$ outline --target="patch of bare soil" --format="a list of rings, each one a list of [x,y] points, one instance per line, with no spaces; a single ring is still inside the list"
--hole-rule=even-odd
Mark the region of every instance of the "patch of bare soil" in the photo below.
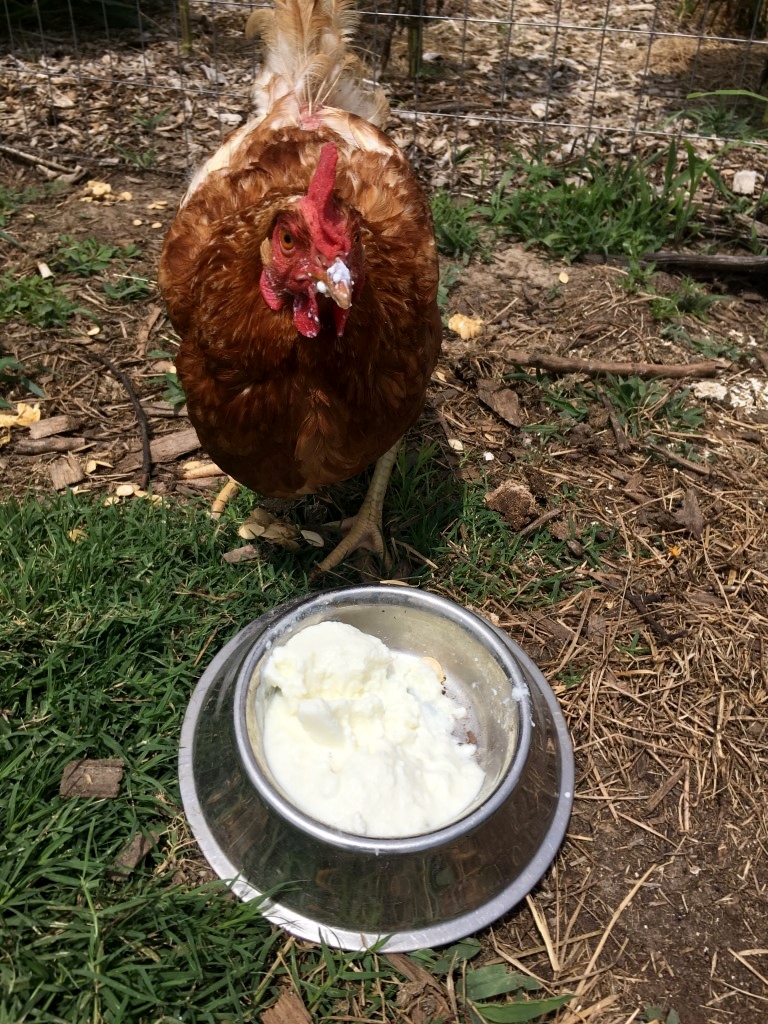
[[[482,936],[488,958],[500,958],[536,975],[552,990],[579,994],[558,1020],[610,1024],[637,1020],[646,1003],[677,1010],[685,1024],[756,1024],[765,1019],[768,948],[768,819],[762,794],[768,759],[767,594],[768,570],[768,378],[765,353],[766,300],[752,282],[714,281],[710,287],[719,296],[706,323],[688,318],[672,333],[652,315],[654,295],[626,291],[620,267],[552,264],[516,245],[463,270],[448,309],[483,322],[481,333],[469,342],[448,331],[425,421],[464,449],[463,475],[479,478],[483,471],[517,530],[537,519],[584,560],[573,574],[585,587],[544,609],[491,601],[483,609],[527,649],[553,683],[569,722],[577,756],[576,806],[568,836],[553,867],[529,900]],[[120,485],[141,486],[141,444],[135,409],[125,385],[94,353],[122,371],[146,412],[153,445],[164,444],[151,469],[154,492],[192,496],[218,485],[216,478],[184,480],[183,466],[200,455],[193,442],[174,446],[190,427],[162,398],[176,343],[154,292],[143,302],[122,304],[105,296],[102,286],[116,271],[85,279],[57,273],[55,278],[84,309],[96,311],[101,329],[81,313],[73,336],[11,320],[4,325],[3,351],[35,372],[43,418],[68,417],[48,440],[68,448],[27,454],[30,429],[13,427],[0,455],[4,485],[15,494],[52,488],[51,471],[64,460],[79,471],[71,488],[113,494]],[[63,232],[143,249],[130,272],[152,279],[160,244],[178,194],[164,177],[110,174],[111,195],[130,192],[130,199],[95,198],[85,181],[22,207],[5,225],[24,250],[0,239],[0,272],[34,272]],[[651,416],[634,432],[618,425],[618,394],[602,376],[604,402],[591,401],[581,418],[566,413],[595,382],[588,371],[542,375],[518,362],[537,354],[574,360],[682,364],[719,357],[713,381],[661,378],[673,398],[694,387],[681,407],[702,413],[694,430]],[[554,570],[534,561],[520,575],[520,589]],[[35,179],[6,165],[6,181],[25,186]],[[679,279],[662,275],[656,289],[675,292]],[[593,544],[614,536],[595,565]]]

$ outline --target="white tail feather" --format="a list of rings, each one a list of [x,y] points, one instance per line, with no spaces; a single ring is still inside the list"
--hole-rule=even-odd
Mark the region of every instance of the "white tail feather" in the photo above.
[[[357,115],[381,128],[389,115],[389,106],[382,90],[365,79],[363,64],[347,47],[360,18],[349,0],[274,0],[274,10],[261,9],[253,12],[246,27],[247,37],[260,36],[265,48],[263,65],[254,85],[253,96],[259,120],[278,109],[287,114],[290,110],[299,119],[311,116],[323,107],[338,108]]]

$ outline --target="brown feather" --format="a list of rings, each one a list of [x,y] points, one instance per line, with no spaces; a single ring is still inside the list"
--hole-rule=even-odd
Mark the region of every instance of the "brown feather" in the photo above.
[[[226,472],[261,494],[290,498],[356,474],[387,451],[418,418],[440,345],[441,327],[436,301],[438,270],[429,206],[402,153],[379,129],[346,110],[314,108],[310,126],[299,113],[297,122],[276,126],[271,112],[233,135],[196,176],[165,239],[158,278],[172,322],[182,338],[176,365],[186,393],[190,416],[208,453]],[[327,324],[314,339],[297,334],[290,307],[269,309],[259,287],[264,247],[279,211],[291,209],[307,191],[324,143],[333,142],[338,152],[334,194],[339,205],[359,212],[365,257],[365,283],[354,299],[342,338]],[[345,42],[357,18],[341,0],[279,0],[266,40],[279,47],[283,66],[290,63],[274,26],[290,21],[298,46],[320,45],[325,32]],[[306,67],[313,54],[305,49],[296,55],[295,67]]]

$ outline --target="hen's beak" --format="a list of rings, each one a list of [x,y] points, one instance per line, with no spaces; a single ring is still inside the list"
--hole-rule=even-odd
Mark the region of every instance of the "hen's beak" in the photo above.
[[[350,308],[352,299],[352,287],[354,283],[351,277],[349,269],[339,256],[326,270],[317,274],[316,279],[317,290],[322,294],[327,294],[340,308],[345,310]]]

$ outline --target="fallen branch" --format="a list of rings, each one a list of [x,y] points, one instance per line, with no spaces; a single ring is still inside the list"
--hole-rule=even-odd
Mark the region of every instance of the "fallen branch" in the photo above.
[[[9,145],[0,143],[0,153],[17,160],[26,163],[67,176],[71,181],[75,181],[77,177],[85,173],[84,169],[79,165],[68,167],[45,157],[23,151]]]
[[[556,373],[581,373],[593,376],[604,374],[622,376],[683,378],[688,377],[704,378],[714,376],[718,371],[728,368],[731,364],[726,360],[716,359],[686,364],[660,364],[641,362],[628,362],[624,363],[559,356],[542,352],[513,349],[502,352],[504,357],[512,363],[521,366],[528,366]]]
[[[133,405],[140,432],[142,445],[142,455],[140,487],[145,490],[149,484],[151,469],[151,455],[148,418],[137,394],[128,376],[111,362],[108,358],[95,351],[86,351],[85,355],[93,361],[98,362],[108,369],[123,385]]]
[[[665,250],[660,250],[637,259],[637,263],[642,266],[652,265],[658,268],[686,269],[695,272],[716,273],[721,272],[739,274],[755,274],[768,271],[768,256],[693,253]],[[631,260],[623,257],[605,257],[598,254],[588,254],[583,257],[585,263],[630,267]]]

